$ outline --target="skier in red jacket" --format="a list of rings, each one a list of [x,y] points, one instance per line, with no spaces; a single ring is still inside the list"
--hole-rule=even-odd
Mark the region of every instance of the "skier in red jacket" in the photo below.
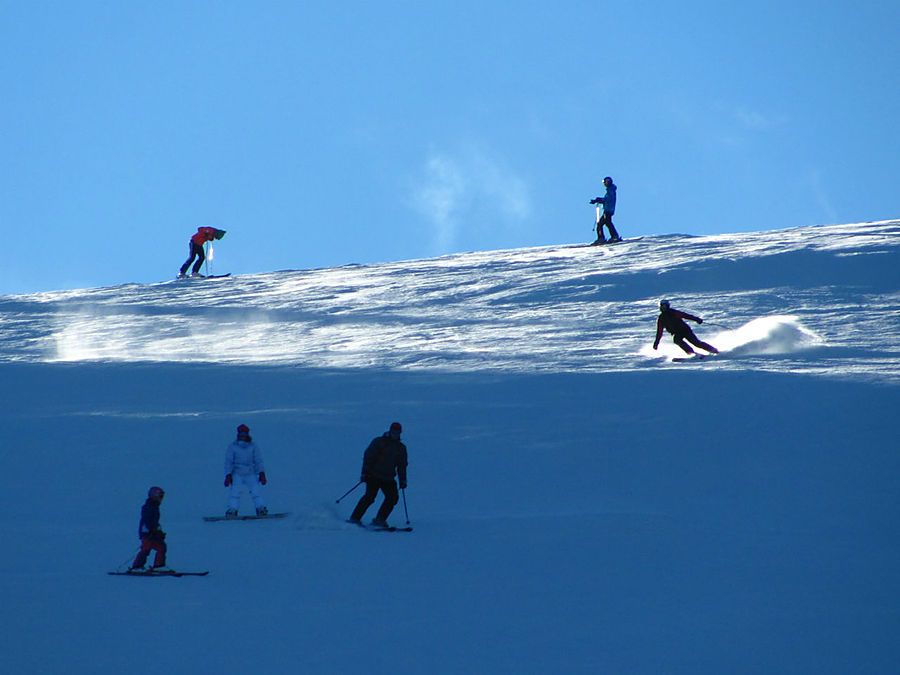
[[[210,227],[199,227],[197,233],[193,235],[189,241],[189,257],[185,262],[180,269],[179,277],[184,277],[190,264],[197,258],[194,264],[191,276],[200,276],[199,271],[205,259],[204,244],[209,241],[221,239],[225,235],[226,231]]]
[[[653,349],[657,349],[664,329],[672,335],[674,342],[688,354],[695,354],[694,350],[686,343],[686,341],[711,353],[717,354],[718,350],[710,344],[700,341],[683,319],[687,319],[702,324],[702,319],[687,313],[671,308],[668,300],[661,300],[659,304],[660,312],[657,322],[657,329]]]

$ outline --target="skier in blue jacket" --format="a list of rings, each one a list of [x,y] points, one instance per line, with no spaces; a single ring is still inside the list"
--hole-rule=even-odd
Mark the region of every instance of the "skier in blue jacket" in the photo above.
[[[147,499],[141,510],[141,517],[139,525],[139,536],[141,540],[140,550],[131,567],[132,570],[143,570],[152,549],[157,552],[152,566],[153,570],[165,569],[167,548],[165,541],[165,534],[160,527],[160,505],[165,494],[162,488],[154,486],[149,489]]]
[[[604,224],[608,227],[610,234],[609,243],[622,241],[612,221],[612,217],[615,212],[617,188],[611,177],[608,176],[603,179],[603,183],[606,189],[605,196],[595,198],[589,203],[598,205],[602,204],[602,214],[598,217],[596,225],[597,234],[597,238],[593,245],[608,243],[603,232]]]

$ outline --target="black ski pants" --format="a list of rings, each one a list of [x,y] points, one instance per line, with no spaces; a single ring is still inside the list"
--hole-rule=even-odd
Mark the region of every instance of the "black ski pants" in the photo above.
[[[619,235],[612,221],[612,214],[604,212],[600,218],[596,225],[598,240],[603,241],[605,240],[603,230],[604,224],[608,227],[611,239],[619,239]]]
[[[203,246],[197,244],[191,240],[189,243],[189,257],[181,267],[180,272],[182,275],[186,273],[186,271],[196,256],[197,260],[193,268],[192,273],[198,273],[205,259],[205,252]]]
[[[385,521],[399,501],[399,496],[398,487],[395,480],[374,479],[370,478],[366,483],[366,491],[359,501],[351,516],[351,520],[357,521],[361,520],[366,511],[374,502],[377,496],[378,491],[381,490],[384,494],[384,500],[379,509],[376,519]]]
[[[695,353],[692,348],[685,343],[688,342],[693,345],[701,348],[711,353],[718,353],[717,349],[711,345],[702,341],[689,329],[687,333],[680,333],[673,336],[675,344],[679,346],[684,351],[689,354]]]

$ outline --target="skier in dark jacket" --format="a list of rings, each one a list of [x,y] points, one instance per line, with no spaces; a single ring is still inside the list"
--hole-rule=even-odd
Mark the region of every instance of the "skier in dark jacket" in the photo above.
[[[686,341],[711,353],[717,354],[718,350],[710,344],[700,341],[683,319],[687,319],[702,324],[703,319],[672,308],[668,300],[661,300],[659,304],[660,314],[657,320],[657,329],[653,349],[657,349],[664,329],[673,336],[674,343],[688,354],[695,354],[694,350],[686,343]]]
[[[141,510],[141,516],[139,526],[139,536],[141,540],[140,550],[131,567],[132,570],[143,570],[151,550],[156,550],[154,562],[151,569],[158,570],[165,567],[167,546],[164,540],[166,535],[160,528],[160,505],[165,494],[162,488],[153,486],[148,490],[148,497]]]
[[[603,180],[606,191],[604,196],[595,198],[589,203],[594,204],[603,204],[602,213],[598,218],[596,224],[597,238],[594,244],[603,244],[608,242],[603,233],[603,226],[605,225],[609,228],[610,236],[609,243],[622,241],[612,221],[612,217],[615,212],[617,188],[611,177],[607,176]],[[598,206],[598,214],[601,207]]]
[[[350,516],[349,521],[359,524],[366,511],[374,502],[379,490],[383,491],[385,499],[371,525],[378,527],[388,527],[387,519],[399,499],[399,495],[395,475],[399,476],[399,488],[405,490],[407,483],[407,448],[400,440],[402,429],[400,423],[395,422],[390,425],[389,431],[373,440],[364,453],[361,481],[366,483],[366,491]]]

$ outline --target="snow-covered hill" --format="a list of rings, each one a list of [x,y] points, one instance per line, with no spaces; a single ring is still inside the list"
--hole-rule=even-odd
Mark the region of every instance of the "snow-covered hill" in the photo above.
[[[602,248],[561,246],[455,255],[429,260],[0,297],[0,372],[5,415],[2,523],[6,563],[0,571],[4,663],[14,672],[63,673],[426,672],[891,672],[900,656],[898,515],[900,466],[893,427],[900,396],[900,221],[709,237],[665,235]],[[357,481],[362,450],[395,419],[403,422],[410,453],[409,514],[415,533],[386,535],[358,531],[343,522],[359,493],[334,504]],[[225,510],[221,463],[236,426],[247,422],[266,455],[270,506],[293,514],[281,522],[203,523],[200,516]],[[135,553],[138,510],[151,483],[166,487],[163,515],[173,567],[211,569],[206,578],[136,579],[106,576]],[[678,351],[667,338],[652,351],[657,301],[662,297],[706,320],[696,331],[724,353],[699,363],[672,363]],[[402,502],[391,520],[405,522]]]

